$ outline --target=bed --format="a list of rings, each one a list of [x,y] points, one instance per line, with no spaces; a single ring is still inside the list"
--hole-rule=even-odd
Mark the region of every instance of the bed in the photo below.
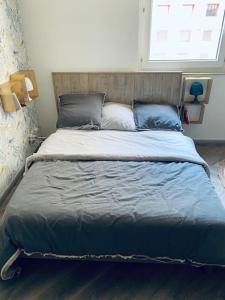
[[[8,204],[0,225],[0,258],[1,278],[5,280],[13,277],[20,269],[16,262],[20,255],[67,259],[104,260],[116,260],[151,262],[189,263],[196,266],[207,265],[225,266],[225,211],[210,182],[208,166],[196,151],[193,141],[180,132],[162,131],[121,132],[108,130],[101,131],[57,129],[42,145],[37,153],[28,158],[25,176]],[[114,90],[109,88],[112,84],[130,82],[136,91],[136,78],[142,82],[144,94],[146,80],[152,82],[153,78],[167,78],[164,91],[160,85],[151,88],[147,85],[148,93],[157,95],[161,98],[172,95],[169,101],[178,101],[181,74],[173,73],[162,73],[158,74],[140,74],[141,80],[137,74],[97,74],[95,80],[99,86],[94,90],[106,89],[109,94]],[[61,74],[56,73],[54,79],[56,94],[86,88],[84,82],[86,77],[88,86],[92,81],[87,73]],[[132,87],[125,91],[121,88],[123,96],[132,97]],[[120,75],[120,80],[111,79]],[[172,90],[169,94],[169,85]],[[119,91],[117,88],[117,100]]]

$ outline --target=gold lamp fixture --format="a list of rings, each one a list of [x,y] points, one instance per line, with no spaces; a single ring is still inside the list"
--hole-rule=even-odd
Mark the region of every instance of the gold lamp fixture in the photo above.
[[[16,94],[21,104],[25,104],[37,98],[38,96],[38,92],[36,80],[34,71],[32,70],[25,70],[14,73],[10,77],[10,79],[14,84],[12,89]]]
[[[3,108],[5,112],[15,112],[20,109],[21,109],[20,105],[18,105],[18,101],[17,96],[13,93],[12,92],[12,83],[10,82],[3,84],[0,87],[0,95],[2,103]]]
[[[36,80],[34,71],[32,70],[22,70],[24,71],[19,71],[15,73],[10,76],[10,81],[1,85],[0,86],[0,95],[2,103],[3,108],[5,112],[14,112],[20,109],[22,104],[22,106],[27,104],[38,97],[38,92]]]

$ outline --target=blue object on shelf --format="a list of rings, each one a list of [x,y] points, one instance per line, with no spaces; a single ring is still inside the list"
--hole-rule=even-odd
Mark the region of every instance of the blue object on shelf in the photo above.
[[[190,95],[196,96],[195,97],[193,101],[193,103],[197,104],[199,103],[198,96],[203,95],[203,90],[204,92],[203,86],[201,82],[193,82],[190,88]]]

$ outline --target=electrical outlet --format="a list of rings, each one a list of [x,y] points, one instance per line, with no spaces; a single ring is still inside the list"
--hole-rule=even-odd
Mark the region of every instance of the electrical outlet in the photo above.
[[[39,128],[35,127],[36,128],[32,128],[29,132],[29,137],[30,135],[37,136],[38,136],[39,130]]]
[[[30,145],[34,144],[36,141],[37,143],[38,137],[36,134],[29,134],[28,137],[28,141]]]
[[[34,128],[33,129],[29,131],[28,138],[29,143],[32,144],[38,140],[39,132],[39,128],[36,127]]]

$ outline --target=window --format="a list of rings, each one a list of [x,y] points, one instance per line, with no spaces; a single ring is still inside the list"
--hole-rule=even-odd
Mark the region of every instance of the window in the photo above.
[[[181,30],[180,33],[180,42],[190,42],[191,40],[191,30]]]
[[[165,41],[167,41],[167,37],[168,31],[166,30],[159,30],[157,33],[157,43],[167,42]]]
[[[182,14],[186,16],[186,17],[190,17],[194,12],[195,6],[195,4],[183,4],[182,6],[183,10]]]
[[[219,5],[220,4],[209,4],[207,5],[206,16],[217,16]]]
[[[139,0],[142,2],[140,14],[140,68],[145,69],[159,67],[163,68],[171,66],[171,69],[176,68],[186,69],[206,67],[220,67],[224,66],[225,41],[224,24],[225,0],[218,0],[213,4],[209,3],[205,0]],[[213,19],[207,17],[214,15]]]
[[[204,41],[208,41],[206,42],[211,41],[212,37],[212,30],[205,30],[204,32],[203,30],[203,35],[202,40]]]
[[[158,7],[159,15],[160,13],[161,17],[163,16],[167,16],[169,14],[170,6],[170,5],[159,4]]]

